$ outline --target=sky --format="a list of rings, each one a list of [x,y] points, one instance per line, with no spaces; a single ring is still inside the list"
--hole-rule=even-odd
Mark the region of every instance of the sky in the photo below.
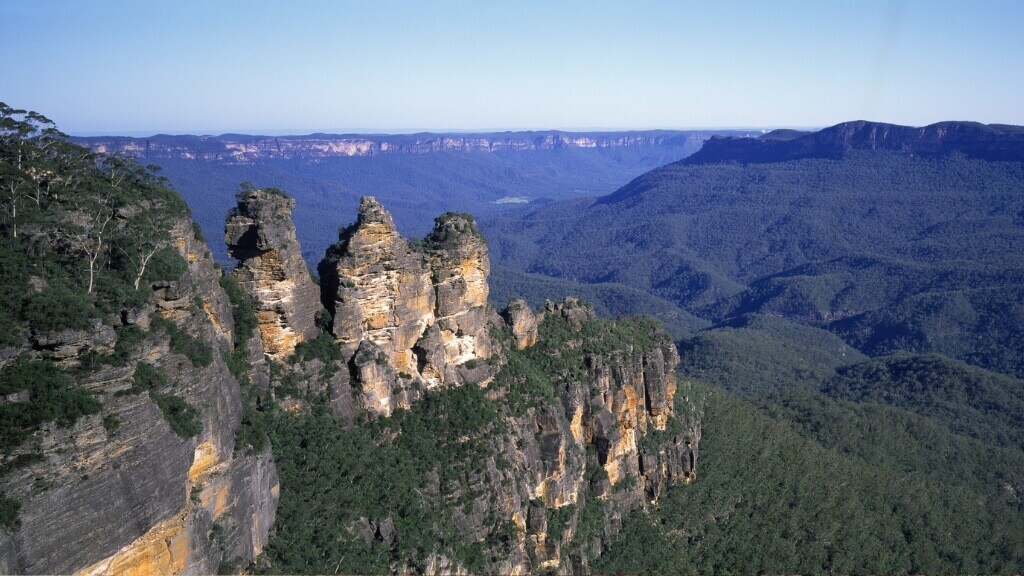
[[[1024,1],[869,0],[673,1],[512,1],[176,0],[172,1],[0,0],[0,101],[47,115],[70,134],[240,133],[383,132],[555,129],[559,130],[816,127],[859,119],[918,125],[951,119],[1024,125]]]

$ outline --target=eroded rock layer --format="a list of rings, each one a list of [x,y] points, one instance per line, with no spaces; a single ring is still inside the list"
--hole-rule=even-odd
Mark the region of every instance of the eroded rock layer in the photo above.
[[[487,304],[489,264],[486,245],[469,215],[448,213],[436,219],[435,230],[415,246],[398,234],[390,215],[373,197],[363,197],[356,223],[341,231],[339,242],[331,247],[319,267],[324,304],[334,317],[330,329],[347,358],[352,358],[364,396],[364,407],[375,415],[388,416],[395,407],[408,407],[409,395],[395,392],[419,386],[427,388],[485,379],[489,373],[482,363],[492,355],[487,328]]]
[[[252,561],[264,547],[276,510],[279,483],[269,449],[256,453],[235,452],[235,434],[243,417],[239,386],[222,359],[221,351],[231,347],[233,325],[230,305],[218,282],[219,274],[204,244],[194,239],[189,221],[177,222],[172,232],[175,247],[187,263],[187,271],[177,281],[153,283],[153,297],[141,308],[122,315],[123,327],[138,327],[142,339],[126,361],[105,366],[74,384],[92,392],[103,403],[101,412],[82,417],[70,428],[49,423],[9,454],[6,460],[30,462],[0,476],[0,490],[21,502],[16,531],[0,529],[0,573],[85,574],[149,574],[214,573],[224,560]],[[158,402],[174,396],[196,410],[197,431],[177,434]],[[166,380],[150,390],[140,390],[136,380],[142,365],[159,371]],[[80,362],[94,350],[85,348],[78,358],[64,357],[66,363]],[[186,352],[180,342],[192,343]]]
[[[518,371],[506,379],[503,372],[486,388],[503,413],[503,432],[486,439],[493,455],[475,466],[480,472],[469,475],[468,483],[451,494],[438,493],[449,499],[476,495],[470,504],[453,511],[453,522],[465,542],[493,542],[494,527],[509,521],[515,528],[512,542],[489,549],[494,559],[485,572],[508,574],[526,574],[550,571],[562,574],[589,574],[589,562],[604,551],[630,510],[656,503],[667,486],[694,480],[701,429],[700,405],[688,397],[688,384],[677,384],[674,371],[680,357],[670,339],[655,325],[639,323],[632,325],[596,319],[591,306],[574,298],[549,303],[536,316],[534,344],[520,348],[521,338],[510,338],[506,352],[538,367],[553,359],[564,368],[551,374],[552,399],[512,400],[525,384]],[[439,549],[423,561],[391,566],[398,571],[419,571],[430,574],[465,573],[468,568]],[[503,314],[510,332],[529,310],[516,303]],[[640,335],[634,344],[621,337],[632,333]],[[436,493],[438,486],[424,489]]]
[[[548,304],[538,317],[556,326],[562,322],[577,334],[535,353],[570,359],[577,349],[585,371],[574,376],[554,376],[555,403],[541,406],[516,419],[513,436],[507,440],[524,449],[508,449],[515,469],[526,472],[529,501],[513,518],[522,518],[521,533],[525,556],[518,567],[506,566],[524,573],[553,569],[563,574],[587,574],[590,560],[600,554],[621,525],[622,518],[631,510],[657,500],[667,485],[694,479],[700,430],[699,408],[687,397],[678,398],[674,371],[679,359],[673,343],[666,338],[654,343],[619,346],[600,352],[587,351],[585,328],[597,325],[591,307],[575,299]],[[561,524],[557,531],[550,529],[546,520],[554,514]],[[597,532],[584,519],[602,518]]]
[[[229,254],[239,261],[234,275],[257,301],[260,336],[266,353],[273,359],[281,359],[291,354],[298,343],[317,337],[315,317],[319,309],[319,287],[313,282],[302,256],[291,214],[296,202],[276,189],[257,189],[241,192],[238,204],[228,215],[225,235]]]

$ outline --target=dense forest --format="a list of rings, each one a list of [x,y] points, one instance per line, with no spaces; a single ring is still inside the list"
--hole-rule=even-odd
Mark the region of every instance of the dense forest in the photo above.
[[[777,318],[754,315],[711,328],[681,341],[682,374],[706,383],[695,386],[705,405],[700,478],[685,489],[671,491],[657,507],[632,515],[597,569],[611,573],[1016,573],[1024,560],[1024,512],[1023,382],[937,355],[897,355],[868,359],[832,334]]]
[[[482,223],[498,264],[511,270],[597,285],[624,285],[668,302],[711,323],[750,313],[777,315],[831,331],[862,352],[874,355],[902,350],[920,353],[937,352],[1010,375],[1024,376],[1023,309],[1019,306],[1024,267],[1024,162],[975,159],[954,150],[942,155],[918,156],[898,151],[851,148],[841,155],[754,163],[680,161],[644,175],[611,195],[595,199],[579,199],[541,207],[522,217],[494,219]]]

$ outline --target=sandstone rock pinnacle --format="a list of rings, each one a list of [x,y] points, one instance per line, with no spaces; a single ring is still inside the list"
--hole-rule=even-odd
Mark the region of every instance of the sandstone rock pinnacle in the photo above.
[[[263,346],[268,356],[279,359],[290,355],[298,343],[316,337],[315,315],[320,309],[319,287],[313,282],[302,256],[291,216],[295,201],[276,189],[255,189],[240,194],[237,206],[229,212],[225,234],[229,254],[240,261],[233,274],[257,303],[259,326]]]
[[[486,360],[491,354],[487,323],[487,278],[490,269],[486,246],[470,215],[448,213],[436,219],[434,231],[420,243],[412,244],[398,233],[388,212],[373,197],[363,197],[355,223],[341,231],[339,241],[330,248],[318,268],[322,282],[324,303],[332,314],[332,332],[347,357],[352,358],[365,340],[378,346],[392,370],[380,374],[391,374],[390,389],[395,392],[413,380],[428,388],[477,379],[476,369],[479,360]],[[394,402],[383,399],[366,408],[381,415],[389,414]]]
[[[538,339],[538,331],[539,319],[524,299],[520,298],[515,298],[508,303],[506,310],[501,313],[507,325],[511,328],[517,349],[522,350],[535,344]]]

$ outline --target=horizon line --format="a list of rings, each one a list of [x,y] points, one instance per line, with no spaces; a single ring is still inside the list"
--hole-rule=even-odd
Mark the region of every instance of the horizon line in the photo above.
[[[66,133],[73,138],[97,138],[106,137],[149,138],[159,136],[176,136],[221,137],[229,135],[252,136],[272,136],[276,137],[324,135],[393,136],[408,136],[420,134],[432,134],[441,135],[456,134],[463,135],[544,132],[581,133],[621,133],[662,131],[667,132],[749,131],[767,131],[779,129],[788,129],[814,131],[821,129],[825,126],[734,126],[728,127],[715,126],[711,127],[665,128],[531,128],[511,129],[507,128],[489,129],[317,129],[306,130],[302,129],[274,129],[249,131],[225,130],[181,131],[177,130],[153,131],[130,130],[120,131],[76,131]]]

